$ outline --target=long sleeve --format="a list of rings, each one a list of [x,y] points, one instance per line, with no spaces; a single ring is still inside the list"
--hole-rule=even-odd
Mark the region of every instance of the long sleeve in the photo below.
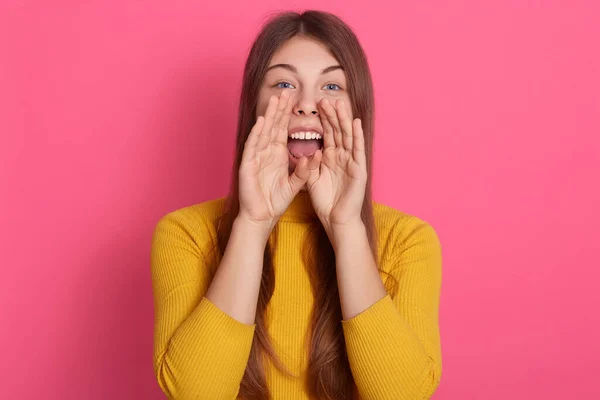
[[[236,399],[251,349],[255,326],[241,323],[219,309],[204,296],[210,284],[211,277],[203,252],[211,237],[206,224],[200,223],[189,217],[190,208],[165,215],[158,223],[153,233],[151,256],[151,270],[155,312],[154,349],[154,369],[159,385],[169,399]]]
[[[385,261],[390,267],[388,272],[395,277],[399,285],[396,295],[392,297],[389,293],[358,315],[342,322],[349,362],[362,399],[373,400],[424,399],[432,396],[439,384],[441,377],[441,347],[438,320],[442,270],[441,246],[435,230],[427,223],[415,217],[411,217],[407,223],[401,224],[392,231],[389,238],[392,242]]]

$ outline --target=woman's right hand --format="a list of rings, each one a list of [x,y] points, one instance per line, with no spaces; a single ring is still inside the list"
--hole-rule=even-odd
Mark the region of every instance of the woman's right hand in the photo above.
[[[302,157],[298,162],[293,174],[289,175],[288,129],[293,103],[293,99],[289,90],[284,90],[279,97],[271,96],[264,116],[259,116],[246,141],[239,170],[239,194],[240,208],[238,216],[268,227],[272,229],[279,218],[285,211],[296,195],[307,181],[309,174],[309,168],[316,168],[315,162],[309,164],[307,157]]]

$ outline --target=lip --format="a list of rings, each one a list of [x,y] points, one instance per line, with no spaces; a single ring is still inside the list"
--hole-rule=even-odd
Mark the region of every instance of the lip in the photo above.
[[[317,126],[299,126],[288,130],[288,135],[291,135],[292,133],[301,132],[315,132],[320,134],[323,135],[323,132],[321,128]]]

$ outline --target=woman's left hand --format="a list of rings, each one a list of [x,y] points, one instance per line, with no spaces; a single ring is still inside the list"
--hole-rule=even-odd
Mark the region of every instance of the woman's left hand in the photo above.
[[[310,197],[315,211],[328,233],[338,228],[342,228],[361,221],[361,213],[367,180],[367,165],[362,124],[358,117],[351,121],[342,99],[332,104],[324,97],[319,103],[319,114],[323,129],[323,149],[318,151],[323,154],[315,154],[315,157],[322,157],[320,167],[312,170],[307,185]]]

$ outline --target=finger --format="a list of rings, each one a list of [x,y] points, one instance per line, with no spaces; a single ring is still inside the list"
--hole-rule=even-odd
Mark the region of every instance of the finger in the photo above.
[[[280,133],[280,125],[281,119],[284,114],[289,102],[290,92],[289,90],[283,90],[280,94],[279,101],[274,119],[274,123],[272,129],[270,133],[270,142],[276,141],[279,131]]]
[[[270,135],[274,120],[275,115],[279,101],[278,96],[272,95],[269,99],[268,105],[265,114],[265,123],[262,130],[256,149],[258,151],[263,150],[268,144],[270,140]]]
[[[324,99],[324,103],[323,105],[327,119],[331,126],[333,130],[333,134],[335,145],[335,147],[343,148],[342,134],[338,119],[337,118],[336,111],[327,99]]]
[[[242,156],[242,162],[246,162],[251,160],[255,157],[257,144],[259,140],[259,138],[264,126],[265,119],[263,116],[259,116],[250,133],[249,134],[244,146],[244,150]]]
[[[294,103],[295,95],[296,92],[292,92],[289,97],[288,103],[284,111],[279,124],[279,127],[276,139],[276,142],[280,143],[285,145],[288,140],[288,132],[289,124],[291,116],[291,111],[293,107]]]
[[[358,164],[363,166],[366,165],[366,152],[365,147],[364,132],[362,128],[362,119],[356,118],[353,122],[353,134],[354,138],[353,143],[353,158]]]
[[[353,135],[352,122],[349,117],[343,101],[339,100],[340,101],[336,101],[336,109],[338,118],[342,131],[342,138],[343,146],[347,151],[352,151],[353,141]]]
[[[328,148],[336,148],[333,133],[333,129],[327,117],[326,118],[326,113],[322,103],[327,99],[323,98],[318,104],[319,110],[319,117],[321,121],[321,124],[323,128],[323,151]]]

